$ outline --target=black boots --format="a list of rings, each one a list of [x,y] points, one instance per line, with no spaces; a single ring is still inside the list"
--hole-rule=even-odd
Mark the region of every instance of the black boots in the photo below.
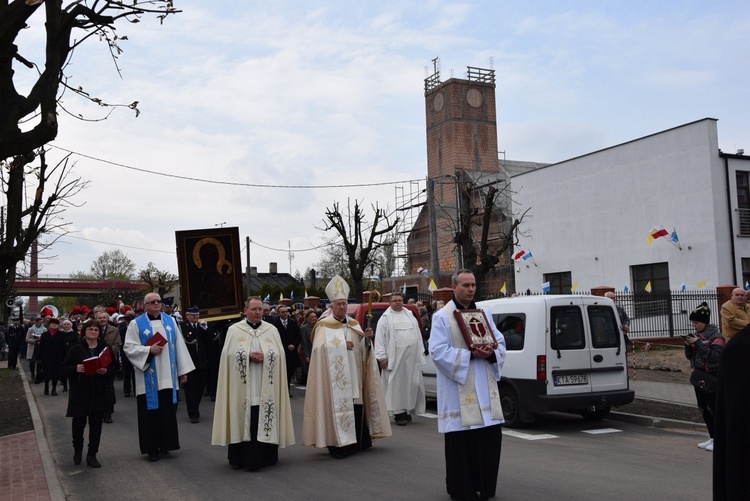
[[[86,457],[86,462],[89,467],[94,468],[101,468],[101,464],[98,461],[95,455],[92,456],[90,455]]]
[[[82,451],[80,450],[75,450],[74,452],[73,461],[75,465],[80,465],[82,460]]]

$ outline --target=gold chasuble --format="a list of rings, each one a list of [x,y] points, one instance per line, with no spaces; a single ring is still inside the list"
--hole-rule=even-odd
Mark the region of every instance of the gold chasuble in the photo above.
[[[228,329],[220,361],[212,434],[212,444],[222,446],[255,440],[284,447],[295,443],[294,433],[286,373],[285,353],[277,329],[269,323],[262,322],[258,329],[254,329],[243,319]],[[259,419],[257,437],[250,437],[251,406],[259,405]],[[262,364],[249,361],[249,353],[253,351],[262,351],[264,356]]]
[[[330,315],[318,321],[313,332],[313,341],[305,399],[303,429],[303,444],[322,448],[331,446],[343,447],[357,442],[355,427],[354,405],[364,405],[366,422],[372,438],[390,437],[391,430],[382,387],[375,359],[371,352],[367,358],[364,335],[357,321],[348,317],[346,325]],[[354,342],[354,350],[346,350],[346,340]]]

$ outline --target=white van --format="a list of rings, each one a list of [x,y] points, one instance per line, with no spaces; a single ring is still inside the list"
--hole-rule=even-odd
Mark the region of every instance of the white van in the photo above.
[[[506,424],[511,427],[534,421],[534,413],[549,411],[567,411],[578,412],[586,419],[599,420],[607,416],[612,406],[624,405],[633,401],[635,392],[629,388],[626,361],[626,351],[614,302],[607,298],[587,295],[542,295],[497,299],[479,302],[476,306],[488,309],[492,316],[492,320],[506,339],[507,356],[499,385]]]

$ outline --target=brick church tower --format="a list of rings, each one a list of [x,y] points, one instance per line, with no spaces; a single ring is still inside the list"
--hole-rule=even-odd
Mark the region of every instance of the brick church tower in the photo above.
[[[439,269],[441,281],[434,277],[439,286],[450,286],[449,277],[458,269],[464,267],[462,254],[456,245],[457,221],[459,217],[461,200],[457,197],[459,185],[462,179],[471,181],[475,186],[494,184],[501,178],[498,151],[494,70],[467,67],[466,79],[452,78],[444,82],[440,81],[439,71],[436,66],[434,74],[425,79],[425,96],[427,163],[428,172],[427,187],[427,204],[418,217],[409,238],[407,257],[409,273],[415,273],[419,265],[432,270]],[[436,233],[436,239],[429,238],[432,233]],[[485,290],[499,290],[491,286]],[[434,217],[429,213],[434,209]]]

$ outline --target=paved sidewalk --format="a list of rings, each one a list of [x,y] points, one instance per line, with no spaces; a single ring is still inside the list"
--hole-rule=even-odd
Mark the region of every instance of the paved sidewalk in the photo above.
[[[56,465],[52,457],[35,400],[28,383],[25,371],[20,370],[33,423],[35,430],[7,436],[0,438],[0,501],[65,501],[65,495],[58,476]],[[0,361],[0,368],[7,368],[7,361]]]
[[[37,406],[26,377],[26,372],[22,370],[21,374],[24,384],[35,430],[0,438],[0,501],[65,501],[65,495],[60,482],[56,465],[52,457]],[[663,383],[630,379],[630,385],[636,394],[636,398],[641,398],[683,405],[696,405],[693,387],[689,384]],[[633,422],[653,427],[660,420],[647,417]],[[0,360],[0,368],[6,368],[8,362]]]

